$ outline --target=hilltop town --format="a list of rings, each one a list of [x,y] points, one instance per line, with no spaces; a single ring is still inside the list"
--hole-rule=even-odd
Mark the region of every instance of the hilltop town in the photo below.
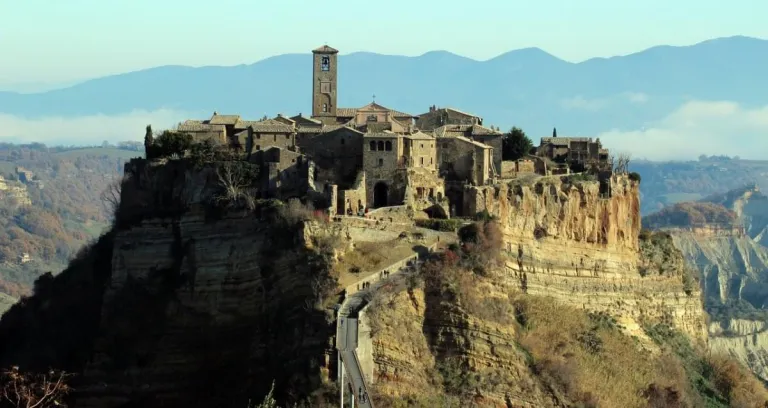
[[[331,215],[365,215],[369,210],[395,206],[407,208],[412,217],[447,218],[466,215],[464,186],[482,186],[529,175],[547,176],[586,172],[601,180],[601,194],[610,194],[611,158],[599,139],[559,137],[544,137],[535,149],[511,160],[504,160],[502,152],[504,135],[492,126],[484,126],[482,117],[453,108],[432,106],[424,113],[416,115],[385,107],[375,101],[358,108],[338,107],[338,50],[325,45],[313,51],[312,90],[312,111],[309,117],[300,114],[290,117],[280,114],[273,118],[264,117],[259,120],[245,120],[240,115],[215,113],[207,120],[186,120],[171,132],[188,136],[192,143],[235,152],[260,169],[257,195],[261,198],[278,198],[311,197],[314,202],[323,201]],[[148,158],[157,157],[151,151],[155,136],[149,127],[146,139]]]

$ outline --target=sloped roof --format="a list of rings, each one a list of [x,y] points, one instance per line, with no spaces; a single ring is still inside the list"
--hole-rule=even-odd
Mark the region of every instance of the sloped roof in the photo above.
[[[392,131],[384,131],[380,132],[375,132],[365,133],[364,137],[369,138],[396,138],[400,136],[399,134],[391,132]]]
[[[480,147],[486,149],[492,149],[492,147],[488,145],[474,140],[463,136],[457,136],[453,138],[453,139],[474,145],[475,146]]]
[[[293,126],[288,125],[279,121],[272,119],[265,120],[256,122],[251,125],[255,132],[264,132],[287,133],[293,133],[294,129]]]
[[[410,139],[419,140],[435,140],[434,136],[428,134],[420,131],[417,131],[417,132],[403,136]]]
[[[225,131],[224,125],[214,125],[203,122],[205,121],[193,120],[187,120],[177,126],[177,131],[184,132],[209,132],[214,131],[221,132]]]
[[[266,120],[255,121],[247,120],[238,120],[235,126],[236,129],[243,129],[247,130],[248,126],[253,127],[254,132],[263,132],[286,133],[291,133],[295,130],[293,126],[274,119],[268,119]]]
[[[301,126],[309,126],[313,125],[322,126],[322,122],[318,120],[306,117],[304,117],[300,114],[289,118]]]
[[[423,116],[427,115],[431,113],[442,111],[450,111],[466,116],[479,119],[483,119],[482,118],[476,115],[456,109],[448,107],[444,108],[438,108],[433,111],[424,113],[418,116]]]
[[[502,135],[502,133],[493,129],[483,126],[475,124],[476,125],[472,125],[471,131],[472,135]]]
[[[220,115],[215,113],[208,122],[209,124],[216,125],[235,125],[240,119],[240,115]]]
[[[323,46],[317,48],[312,51],[314,53],[338,53],[338,50],[335,49],[327,45],[323,45]]]
[[[398,118],[404,118],[409,119],[417,117],[410,114],[388,108],[374,102],[373,102],[359,108],[337,108],[337,117],[351,117],[355,116],[358,111],[386,111],[390,112],[393,117]]]

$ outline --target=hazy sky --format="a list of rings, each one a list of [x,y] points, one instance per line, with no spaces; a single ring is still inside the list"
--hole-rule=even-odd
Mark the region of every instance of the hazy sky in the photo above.
[[[283,0],[279,1],[229,0],[208,1],[182,0],[0,0],[0,87],[13,84],[65,82],[167,64],[200,65],[227,65],[248,64],[275,54],[306,52],[325,42],[345,53],[362,50],[388,54],[419,55],[429,50],[442,49],[477,59],[487,59],[510,50],[534,46],[539,47],[561,58],[574,62],[597,56],[623,55],[661,44],[685,45],[716,37],[739,35],[768,38],[768,27],[760,17],[768,14],[768,0],[733,0],[729,2],[709,0],[622,0],[540,0],[536,1],[476,0],[470,2],[390,0],[384,3],[346,0]]]

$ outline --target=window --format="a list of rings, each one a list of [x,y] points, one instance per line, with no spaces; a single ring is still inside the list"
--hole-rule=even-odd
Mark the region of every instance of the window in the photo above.
[[[430,157],[430,164],[433,164],[433,159],[434,158]]]
[[[421,157],[420,160],[421,167],[422,166],[424,165],[424,157]]]
[[[374,114],[372,114],[367,116],[367,122],[377,122],[377,116]]]
[[[424,144],[420,144],[420,148],[424,149],[422,148],[424,148]]]
[[[260,133],[259,135],[258,133],[256,136],[257,139],[260,139],[261,137]]]
[[[274,136],[274,140],[272,141],[276,141],[277,137],[276,133],[275,135],[272,136]]]
[[[285,136],[286,139],[289,139],[290,137],[289,133],[288,135],[287,133]]]
[[[330,57],[328,56],[322,56],[321,59],[321,70],[324,71],[329,71],[330,67]]]
[[[328,112],[328,105],[325,103],[323,103],[322,108],[322,112]]]
[[[381,159],[378,159],[378,164],[380,167],[383,166],[383,159],[379,158]]]
[[[384,151],[385,150],[384,143],[383,141],[378,141],[377,146],[377,150],[382,151]]]
[[[256,145],[256,150],[260,150],[260,148],[261,150],[260,145]]]
[[[345,144],[345,139],[342,138],[340,141],[340,144],[343,145]]]
[[[448,148],[448,143],[446,142],[443,143],[443,148]]]
[[[385,150],[387,151],[391,151],[392,149],[392,142],[390,141],[386,141],[385,144]]]
[[[370,145],[370,151],[376,151],[376,143],[375,141],[371,141],[369,145]]]
[[[331,92],[330,82],[321,82],[321,90],[320,88],[321,93],[330,94]]]

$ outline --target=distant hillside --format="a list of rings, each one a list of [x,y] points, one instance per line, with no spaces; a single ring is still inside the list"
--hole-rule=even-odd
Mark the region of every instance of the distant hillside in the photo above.
[[[56,273],[64,268],[81,247],[100,234],[109,223],[111,216],[108,207],[102,203],[101,195],[110,183],[122,174],[123,165],[127,158],[141,156],[143,152],[113,148],[85,148],[81,149],[49,148],[43,145],[23,145],[0,144],[0,175],[5,181],[5,185],[15,187],[31,204],[20,202],[17,196],[7,194],[8,189],[0,192],[0,313],[15,298],[29,293],[33,282],[39,275],[50,271]]]
[[[728,100],[751,106],[768,104],[767,94],[753,91],[768,70],[768,41],[744,37],[732,37],[707,41],[688,47],[659,46],[630,55],[610,58],[596,58],[577,64],[566,62],[536,48],[512,51],[486,61],[478,61],[443,51],[433,51],[417,57],[384,55],[362,52],[339,56],[339,105],[354,107],[370,102],[373,93],[380,104],[415,114],[423,113],[431,105],[452,106],[483,116],[489,124],[505,127],[518,124],[536,137],[549,134],[553,126],[584,135],[612,129],[637,129],[664,116],[688,100]],[[140,110],[171,109],[195,114],[212,111],[242,113],[257,117],[265,113],[310,113],[311,53],[274,56],[252,64],[226,67],[204,67],[166,66],[90,80],[65,89],[33,94],[0,92],[0,112],[28,117],[105,114],[110,115]]]
[[[659,210],[665,206],[684,201],[694,201],[718,194],[742,188],[746,185],[755,184],[764,190],[768,190],[768,161],[759,161],[741,160],[730,158],[709,158],[704,160],[668,162],[636,160],[630,163],[631,170],[637,172],[642,176],[641,189],[641,214],[646,215]],[[730,206],[725,197],[718,201],[707,200]]]
[[[675,204],[643,218],[642,223],[644,227],[652,229],[667,228],[680,228],[701,226],[707,224],[715,224],[725,226],[733,226],[737,224],[738,218],[735,212],[726,208],[722,205],[705,202],[685,202]]]

